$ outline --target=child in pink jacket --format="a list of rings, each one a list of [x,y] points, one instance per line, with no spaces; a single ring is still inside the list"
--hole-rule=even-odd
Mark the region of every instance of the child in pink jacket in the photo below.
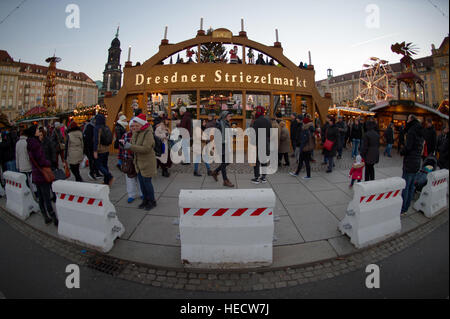
[[[363,169],[365,165],[360,155],[358,155],[355,160],[349,173],[349,177],[351,177],[351,183],[348,188],[352,188],[355,181],[356,180],[360,183],[362,179]]]

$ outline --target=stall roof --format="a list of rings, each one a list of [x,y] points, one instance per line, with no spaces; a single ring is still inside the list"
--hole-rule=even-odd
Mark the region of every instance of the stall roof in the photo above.
[[[16,121],[16,124],[22,123],[37,122],[45,120],[53,120],[60,119],[57,117],[39,117],[35,118],[27,119]]]
[[[415,106],[425,110],[429,112],[439,116],[444,119],[449,120],[449,116],[446,115],[428,106],[416,102],[410,101],[413,102]],[[384,102],[370,109],[371,112],[376,111],[383,108],[392,105],[388,102],[390,101],[384,101]]]

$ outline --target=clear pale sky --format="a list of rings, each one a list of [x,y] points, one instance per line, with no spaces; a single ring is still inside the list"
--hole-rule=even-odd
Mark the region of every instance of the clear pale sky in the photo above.
[[[128,45],[132,46],[132,61],[142,63],[156,53],[164,32],[164,27],[168,25],[168,38],[171,44],[195,37],[202,16],[204,20],[204,29],[225,27],[236,34],[240,31],[240,18],[244,18],[248,38],[271,46],[275,41],[275,29],[278,29],[285,56],[298,65],[300,61],[308,62],[308,50],[311,52],[317,80],[325,78],[327,69],[332,68],[335,75],[359,70],[369,57],[374,56],[396,63],[401,57],[389,51],[392,43],[405,41],[412,42],[419,48],[417,58],[431,55],[431,43],[438,47],[449,32],[449,6],[447,0],[397,0],[363,1],[359,0],[331,1],[326,0],[316,1],[286,0],[271,1],[199,0],[182,1],[174,0],[159,1],[147,0],[68,0],[28,0],[0,25],[0,49],[7,50],[14,60],[45,65],[45,59],[56,51],[56,55],[62,58],[59,68],[88,74],[94,80],[101,80],[107,57],[107,51],[120,22],[121,59],[122,67],[127,59]],[[66,7],[70,4],[77,4],[80,10],[80,29],[70,29],[66,28]],[[0,0],[0,21],[4,19],[22,0]],[[372,19],[374,11],[365,12],[369,4],[375,4],[379,10],[379,28],[368,28],[366,21],[371,21],[374,26],[376,21]]]

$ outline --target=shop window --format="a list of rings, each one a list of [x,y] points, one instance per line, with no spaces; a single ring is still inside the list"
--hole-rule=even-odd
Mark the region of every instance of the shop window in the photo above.
[[[177,118],[180,118],[180,108],[185,107],[187,111],[191,113],[193,119],[197,119],[197,95],[196,91],[178,91],[172,92],[171,99],[171,106],[172,114],[175,112]]]
[[[168,115],[168,95],[165,93],[153,92],[148,94],[146,106],[147,110],[146,110],[148,115],[155,116],[161,111]],[[138,105],[138,100],[136,97],[133,102],[135,108],[137,103]]]
[[[270,115],[270,95],[269,93],[259,92],[250,92],[250,91],[246,93],[246,100],[247,98],[245,110],[246,108],[246,117],[247,119],[251,119],[253,113],[257,106],[262,106],[266,109],[265,113]]]
[[[274,108],[274,112],[273,112],[276,117],[288,117],[292,114],[293,110],[292,109],[292,105],[291,96],[286,94],[283,94],[279,95],[274,95],[273,98],[274,99],[273,104]]]
[[[223,111],[228,111],[232,113],[237,116],[242,115],[242,91],[223,91],[216,90],[212,91],[200,91],[200,115],[206,115],[210,113],[214,113],[218,115]]]

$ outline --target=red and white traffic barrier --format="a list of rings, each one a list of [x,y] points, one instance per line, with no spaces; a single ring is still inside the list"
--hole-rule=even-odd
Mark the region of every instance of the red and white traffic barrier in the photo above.
[[[428,173],[427,178],[427,184],[423,188],[420,195],[419,199],[413,205],[414,209],[418,210],[423,212],[426,217],[430,218],[441,212],[444,208],[448,208],[448,199],[447,195],[448,191],[448,184],[449,172],[447,169],[443,169]]]
[[[23,220],[27,219],[32,212],[38,212],[40,211],[38,203],[34,199],[32,195],[31,191],[27,185],[26,180],[27,179],[26,174],[9,171],[3,172],[3,177],[5,181],[5,191],[7,199],[6,208],[18,217]]]
[[[406,184],[402,178],[398,177],[390,178],[354,184],[354,195],[353,200],[349,203],[346,216],[339,224],[339,230],[350,237],[352,243],[358,248],[374,244],[400,232],[401,228],[400,214],[403,201],[401,194]]]
[[[114,205],[109,201],[109,186],[103,185],[60,180],[53,183],[52,187],[57,196],[56,209],[59,220],[58,233],[62,237],[88,245],[93,248],[103,252],[107,252],[111,250],[114,244],[114,240],[122,235],[125,230],[118,218],[116,212]]]
[[[274,219],[273,212],[275,205],[275,195],[272,189],[241,189],[237,190],[181,190],[179,195],[181,256],[182,262],[186,267],[201,268],[240,268],[266,266],[271,264],[273,255],[272,248],[274,229]]]

